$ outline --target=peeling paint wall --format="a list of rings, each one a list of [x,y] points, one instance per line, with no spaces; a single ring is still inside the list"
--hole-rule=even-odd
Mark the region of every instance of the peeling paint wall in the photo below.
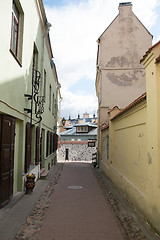
[[[99,44],[98,71],[100,71],[101,79],[101,89],[98,90],[101,91],[101,101],[99,105],[100,109],[103,105],[103,109],[99,111],[106,111],[105,107],[109,107],[111,110],[114,106],[118,106],[119,108],[123,108],[146,91],[145,84],[145,72],[144,68],[142,64],[140,64],[140,60],[143,56],[148,48],[152,45],[152,37],[151,35],[137,18],[132,11],[132,5],[128,5],[122,6],[119,7],[119,14],[111,24],[101,36]],[[100,118],[100,125],[102,122]]]

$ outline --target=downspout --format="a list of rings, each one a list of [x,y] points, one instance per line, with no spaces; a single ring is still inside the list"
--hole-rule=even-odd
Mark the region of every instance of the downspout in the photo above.
[[[45,33],[43,36],[42,51],[42,72],[41,77],[42,75],[41,82],[41,92],[40,96],[42,96],[44,92],[44,54],[45,40]],[[42,119],[40,122],[40,139],[42,136]]]
[[[41,92],[40,96],[43,96],[44,90],[44,62],[45,50],[44,52],[45,46],[45,40],[47,35],[48,35],[51,25],[51,24],[47,22],[47,19],[44,27],[45,27],[44,35],[43,36],[42,51],[42,71],[41,78],[42,76],[41,85]],[[41,119],[40,126],[40,139],[42,135],[42,121]]]

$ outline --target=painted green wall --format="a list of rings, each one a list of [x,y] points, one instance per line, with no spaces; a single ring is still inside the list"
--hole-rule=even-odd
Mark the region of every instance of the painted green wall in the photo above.
[[[0,61],[0,67],[1,71],[0,78],[0,114],[7,114],[16,118],[15,154],[14,155],[14,193],[24,190],[24,182],[25,144],[25,139],[26,123],[30,121],[30,114],[26,114],[23,108],[30,108],[30,101],[24,97],[24,94],[31,94],[32,84],[33,49],[35,44],[38,51],[38,69],[42,76],[43,68],[43,57],[44,23],[39,14],[40,8],[37,7],[39,0],[19,0],[24,13],[23,36],[22,58],[21,67],[10,51],[11,28],[12,12],[12,1],[8,0],[2,1],[1,6],[2,14],[0,15],[1,25],[1,31],[3,32],[3,36],[0,40],[1,55],[3,56],[3,61]],[[51,101],[51,110],[49,110],[49,86],[51,85],[52,92],[51,96],[57,96],[56,81],[56,77],[50,63],[51,63],[52,54],[46,39],[44,46],[44,68],[46,72],[46,94],[42,124],[36,124],[37,120],[34,113],[33,116],[32,143],[32,164],[34,164],[35,158],[35,131],[37,126],[41,126],[43,129],[43,157],[42,166],[47,168],[49,163],[51,164],[52,159],[56,159],[56,152],[47,158],[46,157],[46,133],[48,130],[53,132],[53,128],[57,123],[57,116],[52,114],[52,98]],[[35,167],[35,172],[38,176],[37,167]],[[41,88],[40,91],[38,95],[41,95]]]

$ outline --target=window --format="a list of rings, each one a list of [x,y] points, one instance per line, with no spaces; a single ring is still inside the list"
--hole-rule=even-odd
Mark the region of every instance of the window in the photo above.
[[[34,43],[33,56],[33,71],[38,70],[38,51],[36,46]]]
[[[83,126],[85,127],[77,127],[77,132],[88,132],[88,126]]]
[[[55,102],[54,95],[53,93],[52,102],[52,113],[54,116],[55,112]]]
[[[45,69],[44,71],[44,80],[43,93],[44,99],[46,96],[46,81],[47,75]]]
[[[95,145],[96,141],[94,140],[88,140],[88,147],[95,147]]]
[[[107,134],[106,139],[106,156],[108,160],[109,158],[109,134]]]
[[[22,46],[23,34],[23,30],[24,14],[20,4],[18,0],[14,0],[12,6],[12,18],[11,31],[11,35],[10,50],[13,55],[16,59],[21,66],[22,58]]]
[[[49,109],[51,112],[51,97],[52,89],[51,85],[49,85]]]
[[[58,136],[55,132],[53,135],[53,152],[55,152],[58,148]]]

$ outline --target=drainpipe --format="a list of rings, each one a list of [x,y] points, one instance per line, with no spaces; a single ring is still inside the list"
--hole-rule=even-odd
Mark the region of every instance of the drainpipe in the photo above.
[[[45,29],[43,37],[42,50],[42,72],[41,77],[42,75],[41,84],[41,92],[40,96],[43,96],[44,90],[44,60],[45,50],[44,52],[45,46],[45,40],[47,35],[48,35],[51,25],[51,24],[46,21],[45,25]],[[42,135],[42,121],[41,119],[40,126],[40,139]]]

